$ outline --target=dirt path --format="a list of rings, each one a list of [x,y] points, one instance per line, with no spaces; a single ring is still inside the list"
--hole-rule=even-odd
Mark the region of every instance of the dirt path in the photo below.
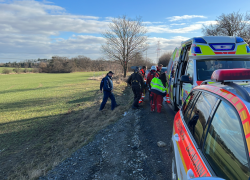
[[[115,123],[107,127],[98,133],[92,142],[80,149],[71,156],[48,173],[46,177],[42,177],[39,179],[70,179],[74,180],[93,179],[113,180],[132,179],[171,179],[171,154],[169,144],[172,132],[174,113],[164,102],[164,107],[161,114],[150,112],[149,102],[146,97],[143,106],[140,110],[128,110],[127,115]],[[158,147],[157,144],[158,140],[167,143],[167,146],[163,147]]]

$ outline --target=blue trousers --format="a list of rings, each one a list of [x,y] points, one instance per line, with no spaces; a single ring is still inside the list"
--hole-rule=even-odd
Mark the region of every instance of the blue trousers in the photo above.
[[[103,100],[100,107],[100,110],[102,110],[105,106],[108,99],[109,97],[111,100],[111,110],[113,110],[116,106],[117,105],[115,99],[114,94],[111,92],[107,91],[103,91],[104,97],[103,95]]]

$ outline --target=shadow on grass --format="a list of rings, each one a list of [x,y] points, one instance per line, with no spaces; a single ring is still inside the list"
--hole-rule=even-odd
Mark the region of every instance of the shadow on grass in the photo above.
[[[93,100],[95,102],[92,106],[88,107],[83,110],[78,110],[74,111],[74,107],[70,112],[63,114],[32,118],[0,124],[0,179],[4,179],[8,176],[8,179],[21,179],[20,177],[27,179],[37,178],[38,176],[42,176],[50,169],[88,142],[95,134],[97,132],[109,124],[116,121],[124,113],[129,103],[129,98],[125,98],[122,96],[116,96],[117,102],[122,105],[113,111],[110,110],[110,102],[109,100],[105,108],[102,112],[98,111],[100,103],[99,105],[96,97],[93,96],[87,99]],[[85,98],[80,98],[67,103],[77,103]],[[40,173],[33,177],[33,172],[37,172],[38,169]],[[73,106],[77,107],[77,104]]]
[[[16,89],[6,90],[0,91],[0,94],[11,93],[25,92],[28,91],[40,90],[51,89],[57,88],[59,86],[54,86],[52,87],[38,87],[34,88],[22,89]]]
[[[73,96],[77,97],[82,96],[83,93],[86,97],[83,97],[79,99],[71,101],[67,101],[68,96],[64,96],[59,98],[56,98],[56,102],[54,98],[37,98],[27,99],[20,101],[10,102],[4,103],[0,103],[0,111],[6,112],[24,109],[31,107],[44,107],[53,104],[55,104],[57,102],[62,102],[71,104],[78,103],[82,103],[90,101],[93,99],[94,95],[90,95],[97,91],[96,90],[92,90],[90,91],[78,92],[73,95],[70,95],[71,98]]]

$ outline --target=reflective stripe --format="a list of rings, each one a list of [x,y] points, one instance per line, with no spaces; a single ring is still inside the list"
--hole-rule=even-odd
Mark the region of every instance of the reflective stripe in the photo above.
[[[158,91],[162,93],[166,93],[167,88],[164,87],[160,79],[159,79],[155,77],[151,80],[150,86],[151,84],[151,89],[157,90]]]
[[[153,82],[152,83],[152,84],[160,87],[165,88],[165,87],[160,85]]]
[[[165,91],[163,91],[159,89],[156,87],[151,87],[151,89],[154,89],[160,92],[165,93],[167,92]]]

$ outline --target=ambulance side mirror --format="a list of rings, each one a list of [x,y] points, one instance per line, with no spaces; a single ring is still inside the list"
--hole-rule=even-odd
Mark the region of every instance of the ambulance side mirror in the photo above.
[[[184,83],[188,83],[192,84],[194,83],[190,80],[188,75],[182,75],[180,81]]]

